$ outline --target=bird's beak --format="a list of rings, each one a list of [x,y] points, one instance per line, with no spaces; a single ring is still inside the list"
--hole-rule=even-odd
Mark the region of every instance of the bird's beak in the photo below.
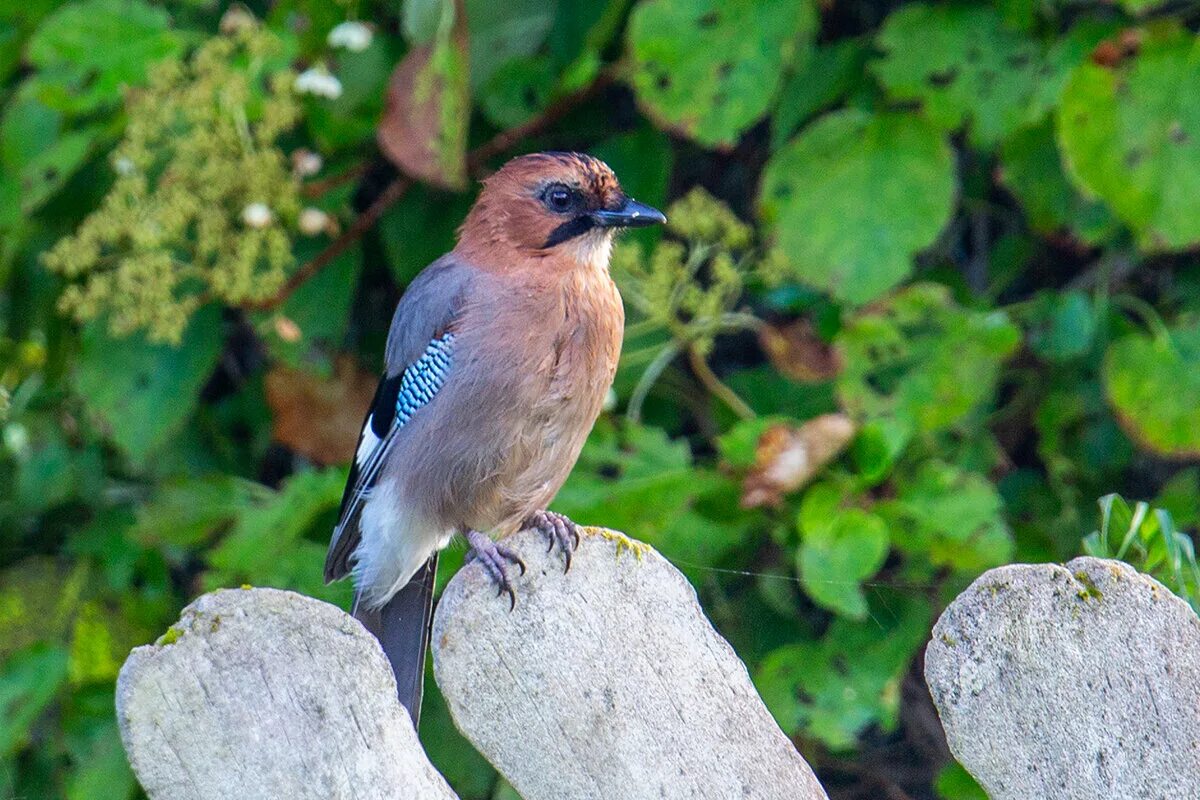
[[[620,207],[614,210],[610,209],[601,209],[590,214],[597,227],[619,227],[623,228],[640,227],[645,227],[666,222],[666,217],[662,212],[652,207],[634,200],[627,198]]]

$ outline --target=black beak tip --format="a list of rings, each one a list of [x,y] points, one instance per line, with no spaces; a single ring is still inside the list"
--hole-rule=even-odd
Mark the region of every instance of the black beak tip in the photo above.
[[[645,227],[666,223],[666,217],[662,212],[650,206],[634,200],[627,200],[619,209],[598,211],[593,214],[594,221],[602,227],[617,227],[628,228]]]
[[[660,224],[665,224],[667,219],[664,213],[652,207],[640,204],[641,208],[631,214],[629,227],[645,227]]]

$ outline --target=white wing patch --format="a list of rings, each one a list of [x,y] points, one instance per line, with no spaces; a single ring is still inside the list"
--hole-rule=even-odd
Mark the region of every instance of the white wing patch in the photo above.
[[[373,413],[367,417],[362,431],[359,445],[356,452],[355,461],[361,470],[379,444],[381,440],[373,431],[373,419],[374,415]]]

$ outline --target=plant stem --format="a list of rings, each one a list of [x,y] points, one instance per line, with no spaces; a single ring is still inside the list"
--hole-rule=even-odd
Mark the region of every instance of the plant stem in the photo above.
[[[729,387],[721,381],[711,369],[702,354],[694,347],[688,347],[689,360],[694,373],[709,392],[720,399],[742,419],[753,419],[757,416],[753,409]]]
[[[627,417],[635,423],[640,421],[642,406],[650,390],[659,377],[680,351],[679,345],[674,342],[669,342],[648,366],[638,381],[631,395],[627,409]]]

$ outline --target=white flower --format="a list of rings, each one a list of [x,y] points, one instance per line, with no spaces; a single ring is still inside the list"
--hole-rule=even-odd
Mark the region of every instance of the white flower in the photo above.
[[[19,457],[26,457],[29,447],[29,434],[27,429],[23,424],[14,422],[5,426],[3,430],[3,440],[6,447],[9,452]]]
[[[317,153],[311,150],[304,148],[300,148],[292,152],[291,156],[293,171],[299,177],[310,177],[319,173],[323,166],[323,162],[321,156]]]
[[[136,171],[136,166],[132,160],[126,156],[122,156],[114,159],[113,166],[118,175],[125,176],[129,175]]]
[[[327,229],[329,218],[325,212],[317,208],[309,207],[302,210],[299,216],[298,222],[298,226],[301,232],[309,236],[315,236],[323,232]]]
[[[296,79],[294,87],[299,94],[309,94],[330,99],[336,99],[341,96],[343,90],[341,82],[323,66],[315,66],[301,73]]]
[[[328,33],[327,42],[330,47],[347,49],[353,52],[360,52],[366,49],[372,41],[373,33],[370,27],[364,23],[353,21],[347,21],[336,26]]]
[[[243,30],[251,29],[257,24],[253,15],[242,6],[234,6],[225,12],[219,23],[219,31],[226,35],[231,35]]]
[[[257,229],[264,228],[272,222],[273,216],[272,212],[266,204],[259,202],[248,204],[242,211],[242,221],[249,227]]]

